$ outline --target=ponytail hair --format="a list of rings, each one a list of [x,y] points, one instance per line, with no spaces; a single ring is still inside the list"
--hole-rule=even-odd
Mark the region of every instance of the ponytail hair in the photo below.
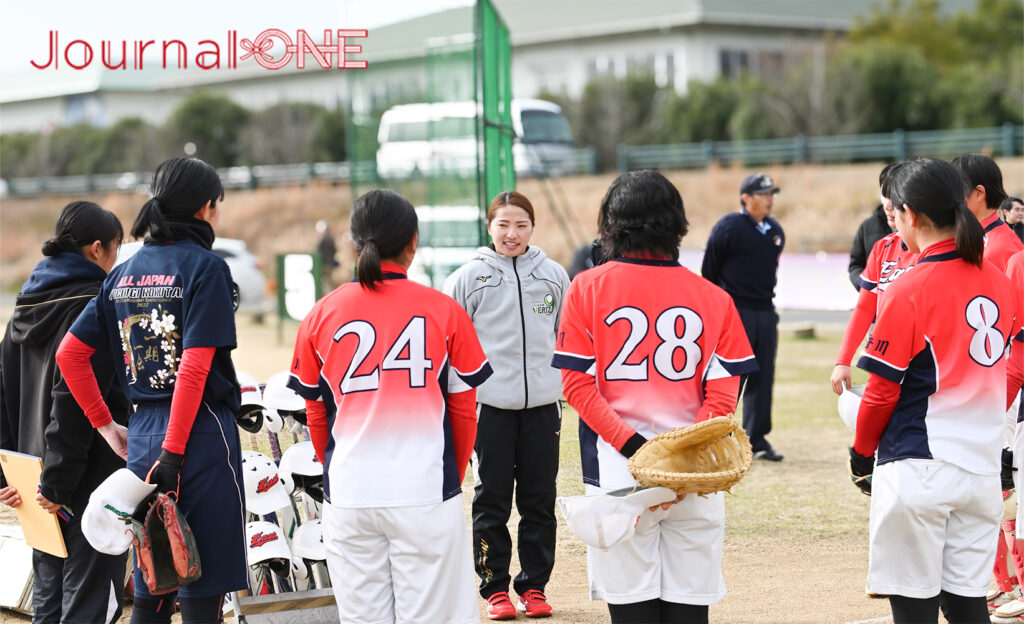
[[[381,261],[396,258],[409,244],[418,233],[418,219],[413,205],[394,191],[380,189],[367,192],[358,198],[353,207],[350,219],[350,230],[358,257],[357,272],[359,282],[365,288],[376,290],[377,283],[383,280]]]
[[[208,201],[213,205],[224,198],[224,190],[219,176],[214,168],[200,159],[177,157],[163,162],[156,169],[150,188],[152,196],[142,207],[131,229],[131,235],[138,240],[148,235],[157,240],[165,240],[171,236],[168,221],[179,221],[191,219]]]
[[[67,204],[62,210],[55,225],[55,235],[42,245],[42,254],[51,257],[63,252],[82,255],[82,248],[87,246],[98,240],[106,249],[115,238],[119,245],[123,237],[123,229],[121,223],[114,214],[89,201],[78,201]]]
[[[964,260],[979,267],[983,264],[984,233],[979,222],[966,206],[965,195],[968,188],[961,171],[953,165],[941,160],[926,158],[920,158],[905,162],[890,172],[888,183],[892,194],[890,198],[895,210],[903,211],[905,204],[916,213],[926,216],[937,230],[955,229],[954,239],[956,248]]]

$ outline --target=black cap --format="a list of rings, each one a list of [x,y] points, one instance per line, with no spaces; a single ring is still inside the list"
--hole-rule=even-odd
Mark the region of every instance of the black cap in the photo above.
[[[779,187],[775,185],[771,176],[766,174],[758,173],[746,177],[741,184],[740,189],[740,194],[753,194],[780,191]]]

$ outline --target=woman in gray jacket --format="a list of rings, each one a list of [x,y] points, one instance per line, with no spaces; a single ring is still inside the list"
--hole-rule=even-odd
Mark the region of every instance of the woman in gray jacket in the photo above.
[[[534,210],[528,198],[515,191],[502,193],[493,199],[487,211],[488,230],[493,242],[477,250],[476,257],[450,276],[443,289],[467,310],[495,374],[478,388],[478,428],[473,460],[476,483],[473,504],[473,542],[475,566],[481,580],[480,593],[487,601],[489,619],[513,619],[517,611],[509,596],[511,541],[508,525],[514,492],[519,515],[518,554],[521,571],[512,583],[526,617],[544,617],[552,614],[543,592],[553,567],[556,538],[555,501],[559,451],[561,381],[559,370],[550,367],[563,296],[570,282],[566,271],[529,242],[534,226]]]

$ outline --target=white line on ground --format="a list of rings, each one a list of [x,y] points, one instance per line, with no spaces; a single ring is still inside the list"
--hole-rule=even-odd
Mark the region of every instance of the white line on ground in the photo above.
[[[846,624],[873,624],[892,621],[892,616],[879,617],[881,618],[867,619],[854,621],[843,623]]]

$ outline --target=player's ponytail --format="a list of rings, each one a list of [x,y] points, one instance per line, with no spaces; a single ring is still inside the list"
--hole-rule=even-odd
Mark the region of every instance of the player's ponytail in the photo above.
[[[157,240],[170,240],[175,225],[193,221],[193,217],[208,201],[213,205],[224,198],[224,190],[218,174],[214,168],[200,159],[179,157],[166,160],[157,167],[150,188],[152,196],[142,207],[131,229],[133,238],[141,238],[147,235]],[[212,245],[212,229],[207,237]]]
[[[961,198],[956,204],[954,209],[955,227],[955,245],[962,258],[969,263],[981,267],[982,263],[984,247],[984,231],[974,214],[968,208],[965,201]]]
[[[967,186],[961,171],[948,162],[935,159],[921,158],[903,163],[892,171],[888,180],[893,208],[901,212],[908,206],[915,213],[928,219],[937,231],[952,230],[955,245],[963,260],[980,267],[982,263],[984,233],[977,219],[966,206],[965,197]]]
[[[606,258],[613,259],[629,254],[659,256],[677,260],[680,241],[689,230],[682,199],[677,189],[661,174],[652,170],[631,171],[620,176],[610,186],[601,204],[598,222],[601,245]]]
[[[418,220],[414,207],[405,199],[393,191],[382,189],[366,192],[355,201],[350,219],[350,232],[358,255],[357,266],[357,276],[361,285],[373,291],[384,278],[381,263],[386,260],[396,260],[418,233]]]
[[[82,255],[82,249],[98,240],[106,249],[115,238],[119,244],[123,237],[123,230],[120,222],[114,214],[89,201],[78,201],[67,204],[58,217],[55,228],[55,235],[43,244],[42,253],[46,256],[55,256],[62,252]]]

